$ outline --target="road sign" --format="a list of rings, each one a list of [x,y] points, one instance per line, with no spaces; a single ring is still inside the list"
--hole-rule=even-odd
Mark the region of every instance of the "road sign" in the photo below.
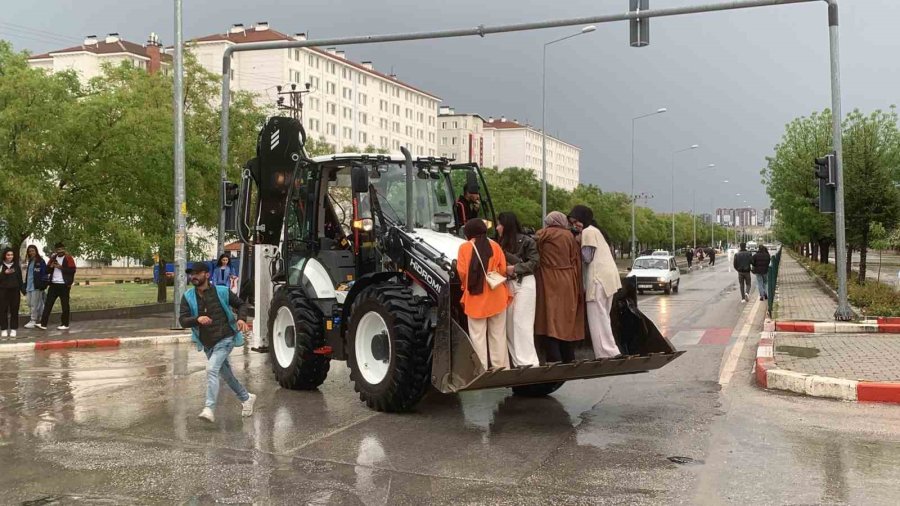
[[[630,45],[633,47],[643,47],[649,45],[649,18],[638,18],[630,20]],[[630,12],[635,12],[639,13],[642,11],[649,10],[649,0],[630,0]]]

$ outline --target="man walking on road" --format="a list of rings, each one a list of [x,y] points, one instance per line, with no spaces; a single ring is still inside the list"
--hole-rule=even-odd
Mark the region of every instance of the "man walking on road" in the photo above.
[[[688,264],[688,269],[690,270],[691,269],[694,255],[693,249],[689,247],[687,247],[685,252],[687,264]]]
[[[70,323],[70,294],[76,271],[76,264],[74,258],[66,252],[65,246],[61,241],[54,245],[55,253],[51,255],[47,264],[47,273],[50,282],[42,316],[40,322],[36,327],[42,330],[46,330],[53,307],[58,298],[61,302],[62,310],[61,323],[56,329],[61,330],[68,330]]]
[[[208,358],[207,369],[207,389],[205,407],[198,416],[210,422],[215,422],[214,411],[218,397],[220,377],[224,380],[237,396],[242,406],[242,416],[252,416],[256,395],[248,393],[234,375],[228,357],[233,349],[244,345],[243,332],[250,329],[245,320],[250,306],[229,290],[227,286],[214,286],[209,283],[210,275],[208,266],[203,262],[195,262],[192,268],[187,269],[193,288],[188,289],[183,296],[181,304],[179,322],[183,327],[191,328],[192,340],[197,347],[198,351],[203,350]],[[234,315],[232,308],[237,309],[238,317]]]
[[[751,253],[746,248],[746,243],[740,243],[740,250],[735,255],[733,261],[733,266],[738,273],[739,282],[742,302],[749,300],[749,294],[751,287],[751,272],[753,260]]]

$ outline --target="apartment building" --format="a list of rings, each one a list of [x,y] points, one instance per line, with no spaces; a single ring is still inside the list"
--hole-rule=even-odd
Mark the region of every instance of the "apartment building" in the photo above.
[[[757,226],[758,222],[757,214],[757,210],[753,208],[720,208],[716,210],[716,223],[720,225],[738,227]]]
[[[440,98],[389,75],[376,71],[371,61],[356,62],[348,59],[344,51],[333,48],[297,48],[233,53],[231,80],[232,89],[248,91],[256,94],[260,104],[274,106],[278,97],[277,86],[296,84],[300,90],[308,83],[311,92],[303,96],[303,121],[310,138],[322,138],[342,152],[346,146],[363,147],[370,146],[395,152],[404,145],[416,156],[437,156],[437,114]],[[193,39],[189,48],[196,56],[200,64],[212,72],[221,74],[222,59],[226,46],[256,42],[290,40],[306,40],[305,34],[299,33],[290,36],[272,29],[267,22],[259,22],[249,27],[237,23],[224,32]]]
[[[461,163],[477,163],[484,166],[484,120],[479,114],[456,113],[452,107],[443,106],[439,109],[438,118],[438,143],[437,148],[439,156],[451,159]]]
[[[490,117],[484,125],[484,166],[501,168],[516,167],[530,169],[540,178],[542,174],[543,151],[541,131],[525,124],[520,124],[516,120],[508,121],[504,116],[497,120]],[[571,191],[578,186],[580,179],[580,148],[549,135],[546,139],[547,151],[547,182],[551,185]]]
[[[152,73],[159,71],[168,72],[171,67],[172,57],[162,52],[159,38],[155,33],[151,33],[147,42],[143,45],[121,39],[118,33],[111,33],[102,39],[94,35],[87,36],[81,45],[53,51],[32,56],[27,60],[30,66],[56,72],[75,69],[83,83],[102,74],[102,65],[107,64],[118,67],[123,61]]]

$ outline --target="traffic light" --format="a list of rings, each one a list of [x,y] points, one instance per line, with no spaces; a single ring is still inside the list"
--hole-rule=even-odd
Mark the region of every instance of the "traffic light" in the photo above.
[[[224,207],[230,207],[234,205],[237,201],[239,193],[239,185],[228,181],[223,181],[223,185],[222,190],[224,197]]]
[[[225,231],[231,233],[237,232],[238,222],[239,222],[237,205],[239,197],[239,185],[224,180],[222,184],[222,189],[224,197],[224,208],[221,210],[224,215],[225,227]]]
[[[835,213],[835,201],[836,179],[835,155],[833,152],[825,156],[814,159],[814,172],[819,184],[819,191],[818,208],[821,213]]]

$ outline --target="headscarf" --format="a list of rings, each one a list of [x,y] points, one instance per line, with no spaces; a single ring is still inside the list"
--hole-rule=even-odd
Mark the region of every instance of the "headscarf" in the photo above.
[[[467,221],[464,227],[464,233],[467,239],[474,240],[474,247],[478,254],[473,254],[470,261],[467,285],[467,289],[471,295],[476,295],[483,293],[485,281],[485,272],[493,252],[487,235],[487,227],[483,220],[479,218],[474,218]]]
[[[551,211],[544,219],[544,225],[548,227],[555,227],[568,229],[569,225],[567,217],[562,213],[558,211]]]

